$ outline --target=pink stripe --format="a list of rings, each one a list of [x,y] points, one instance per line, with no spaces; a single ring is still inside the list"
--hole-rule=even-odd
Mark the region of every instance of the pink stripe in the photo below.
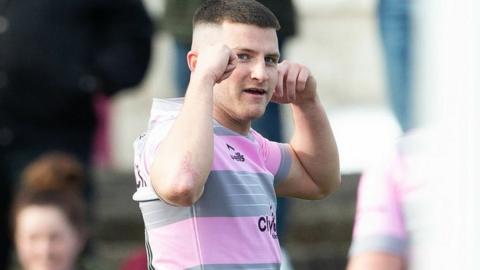
[[[195,240],[192,220],[190,219],[181,222],[154,229],[148,231],[148,237],[153,256],[152,264],[157,269],[183,269],[195,266],[200,263],[200,259],[196,250],[197,245]]]
[[[258,142],[262,150],[262,154],[265,161],[265,163],[267,170],[271,172],[274,176],[277,173],[280,165],[282,155],[278,143],[272,142],[266,139],[259,134],[255,132],[253,134]]]
[[[245,138],[238,136],[215,136],[215,153],[212,168],[212,170],[227,170],[251,172],[266,172],[265,161],[260,159],[258,146],[256,143],[252,142]],[[246,159],[243,161],[236,160],[231,156],[235,156],[238,153]],[[235,149],[228,148],[227,144]]]
[[[391,166],[380,170],[369,170],[364,173],[360,181],[357,204],[357,209],[355,221],[354,232],[355,237],[370,235],[389,235],[404,238],[406,235],[401,205],[404,194],[400,193],[399,184],[403,184],[397,179],[405,179],[404,174],[404,167],[401,162],[401,160],[397,158]]]
[[[259,217],[235,218],[197,218],[197,225],[200,247],[202,251],[202,260],[204,264],[239,264],[262,263],[279,263],[281,257],[278,241],[272,237],[268,231],[261,232],[258,228],[258,221]],[[160,269],[167,269],[186,268],[195,266],[199,264],[199,257],[197,257],[195,236],[191,219],[155,229],[149,231],[149,237],[154,256],[154,265]]]
[[[282,155],[281,154],[280,147],[277,145],[273,145],[273,143],[269,143],[269,147],[266,147],[267,151],[267,159],[266,166],[269,171],[274,175],[276,175],[279,169]]]
[[[208,264],[217,263],[280,263],[280,251],[278,241],[272,237],[268,231],[263,232],[258,229],[258,221],[259,217],[246,217],[242,218],[198,218],[198,226],[201,238],[201,242],[204,258],[204,262]]]

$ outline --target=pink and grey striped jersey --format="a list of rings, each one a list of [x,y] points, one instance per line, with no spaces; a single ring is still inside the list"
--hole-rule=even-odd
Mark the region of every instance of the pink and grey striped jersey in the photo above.
[[[149,180],[149,169],[160,141],[164,138],[173,122],[181,105],[162,100],[154,100],[148,131],[135,141],[135,172],[137,184],[137,190],[133,197],[139,203],[146,229],[146,244],[149,257],[149,269],[166,269],[170,270],[181,269],[231,270],[244,269],[280,269],[281,253],[276,232],[276,199],[274,186],[285,179],[290,169],[291,157],[287,145],[268,141],[252,129],[246,137],[234,132],[214,122],[214,156],[212,168],[207,180],[202,197],[191,207],[178,207],[167,204],[156,195]],[[172,106],[170,112],[165,112],[164,107]]]

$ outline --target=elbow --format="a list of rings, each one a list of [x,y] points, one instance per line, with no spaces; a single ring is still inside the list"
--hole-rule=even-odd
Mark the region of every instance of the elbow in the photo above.
[[[175,206],[187,207],[193,205],[201,196],[203,192],[203,184],[200,188],[194,183],[198,183],[194,176],[185,174],[178,177],[173,177],[169,179],[163,179],[167,181],[162,181],[162,184],[155,186],[154,184],[154,188],[159,198],[168,203]]]
[[[325,184],[319,186],[317,191],[316,194],[314,194],[312,199],[317,200],[322,199],[333,193],[340,187],[341,183],[341,178],[340,174],[335,174],[337,175],[330,176],[323,179],[316,183],[323,183]]]
[[[327,190],[327,194],[331,194],[333,193],[340,187],[341,183],[341,177],[340,173],[338,173],[331,177],[330,178],[330,183],[328,186]]]
[[[166,192],[161,192],[163,193],[159,194],[160,198],[166,202],[172,205],[179,206],[187,207],[193,205],[198,199],[194,192],[193,191],[190,187],[182,186],[178,186]]]
[[[323,179],[323,183],[325,183],[323,191],[323,195],[324,197],[329,195],[333,193],[340,187],[341,183],[341,175],[339,167],[338,166],[335,170],[331,170],[330,173],[326,174]]]

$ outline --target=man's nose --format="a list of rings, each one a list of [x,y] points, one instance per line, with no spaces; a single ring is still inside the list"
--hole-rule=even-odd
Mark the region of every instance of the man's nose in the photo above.
[[[269,78],[265,61],[262,59],[263,60],[256,61],[253,65],[251,69],[251,78],[258,81],[262,82],[269,79]]]

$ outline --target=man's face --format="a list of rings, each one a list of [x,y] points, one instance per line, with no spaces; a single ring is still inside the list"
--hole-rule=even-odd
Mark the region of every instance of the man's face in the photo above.
[[[224,22],[221,29],[222,36],[221,41],[232,50],[238,57],[238,63],[231,76],[214,87],[214,117],[222,122],[226,120],[228,122],[233,121],[242,125],[252,120],[262,116],[273,94],[278,78],[277,64],[279,57],[278,41],[275,29],[271,28],[261,28],[256,26],[237,23]]]

